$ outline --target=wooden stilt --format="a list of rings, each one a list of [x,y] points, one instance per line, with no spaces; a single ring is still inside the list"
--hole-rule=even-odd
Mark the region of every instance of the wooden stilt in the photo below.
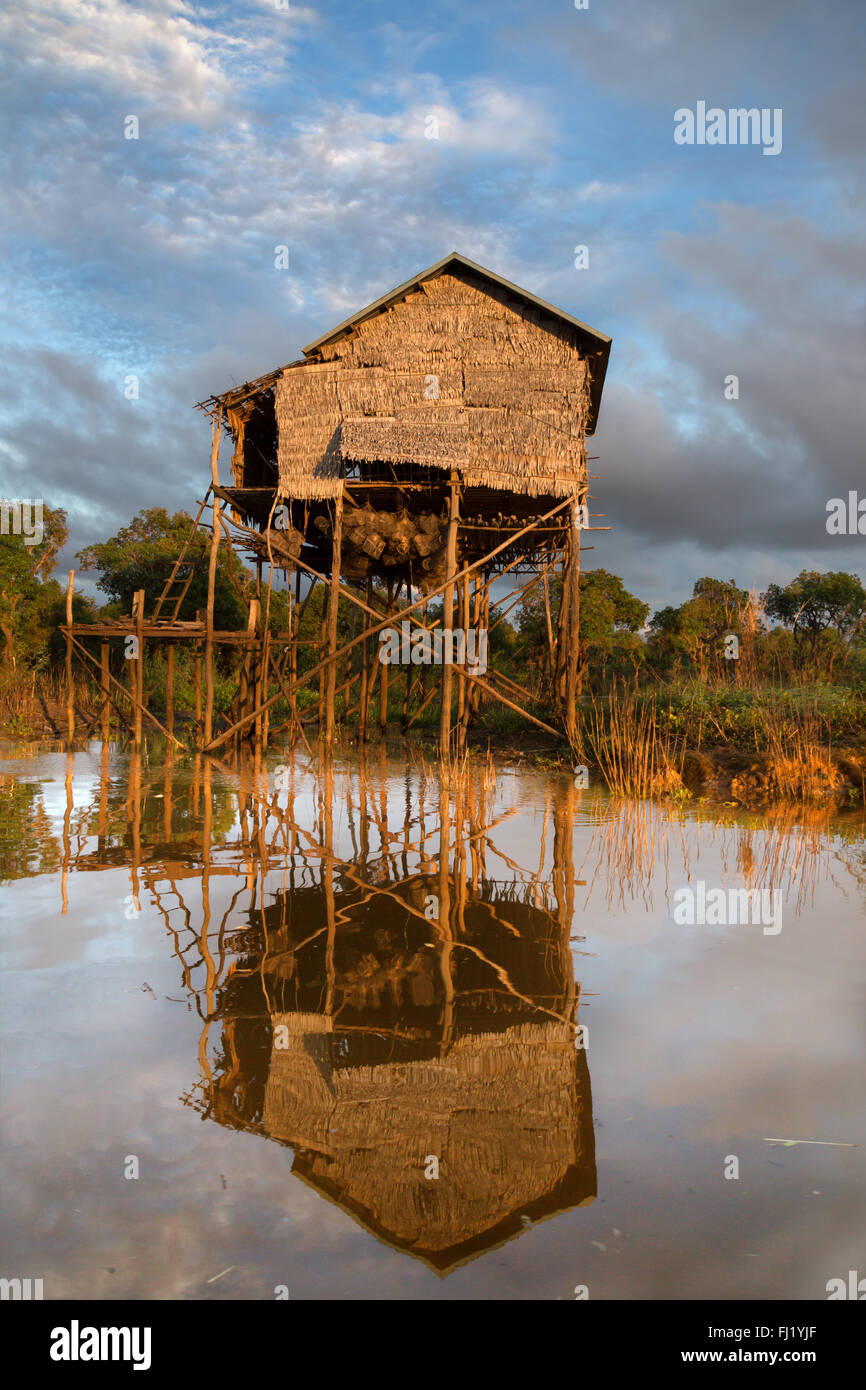
[[[337,646],[342,534],[343,499],[342,494],[336,499],[333,532],[331,575],[328,606],[328,659],[326,689],[325,734],[326,742],[330,745],[333,741],[335,729],[335,696],[337,680]]]
[[[253,668],[250,695],[250,707],[258,710],[263,702],[263,682],[261,658],[263,654],[264,646],[261,636],[262,632],[262,604],[259,598],[252,602],[250,615],[251,631],[259,640],[259,645],[251,649],[251,659]],[[262,742],[262,715],[258,712],[253,727],[254,742],[257,746]]]
[[[135,592],[133,603],[133,610],[136,632],[137,655],[132,665],[132,675],[134,679],[135,701],[133,708],[133,735],[136,746],[140,745],[142,737],[143,679],[144,645],[142,633],[144,614],[145,591],[142,589]]]
[[[260,722],[259,742],[262,752],[266,752],[268,743],[270,716],[270,711],[267,702],[270,685],[269,678],[269,668],[272,663],[270,651],[270,635],[268,630],[265,626],[262,636],[262,673],[259,685],[259,700],[263,707]]]
[[[565,666],[565,726],[568,737],[573,743],[577,734],[576,701],[578,686],[579,629],[580,594],[579,590],[580,570],[580,505],[576,496],[571,506],[568,563],[568,579],[569,601],[566,637],[567,644]]]
[[[465,740],[465,725],[464,718],[469,688],[466,678],[466,666],[468,662],[467,650],[470,625],[469,612],[469,577],[462,574],[458,587],[458,608],[463,635],[463,646],[464,662],[458,673],[458,699],[457,712],[458,746],[462,747]]]
[[[319,737],[324,736],[325,728],[325,707],[326,701],[327,667],[326,663],[321,666],[319,678],[318,725]],[[323,614],[320,625],[320,636],[319,655],[321,659],[326,649],[327,635],[327,616],[323,609]]]
[[[196,646],[194,661],[194,683],[195,717],[197,727],[200,731],[202,716],[202,669],[201,646],[199,642]]]
[[[489,617],[489,591],[491,563],[495,556],[526,534],[535,530],[570,505],[567,500],[557,504],[551,511],[533,520],[525,527],[497,545],[482,558],[466,566],[467,573],[473,573],[486,567],[487,573],[485,606]],[[401,620],[408,619],[411,613],[421,607],[425,607],[429,601],[448,587],[449,580],[431,590],[397,615]],[[208,750],[212,752],[251,720],[248,716],[234,723],[214,738]],[[312,680],[329,664],[327,655],[310,667],[296,682],[296,688]],[[383,619],[376,614],[377,619],[367,636],[372,637],[394,623],[393,606]],[[346,656],[363,638],[363,634],[343,646],[340,656]],[[271,704],[284,693],[280,691],[270,697],[267,703]],[[453,589],[454,575],[450,581]]]
[[[444,605],[443,618],[444,645],[441,690],[442,691],[440,721],[440,754],[445,757],[449,751],[450,737],[452,685],[452,665],[446,658],[451,654],[449,647],[453,629],[455,584],[454,579],[457,567],[457,538],[459,514],[458,472],[452,468],[450,482],[450,502],[446,546],[446,585],[443,598]]]
[[[102,640],[100,644],[100,689],[102,698],[101,717],[101,736],[104,745],[108,742],[110,735],[110,699],[109,676],[109,644],[107,640]]]
[[[214,679],[214,609],[215,587],[221,533],[218,461],[222,423],[222,409],[220,408],[214,421],[211,454],[212,484],[214,489],[213,510],[213,527],[209,560],[206,618],[205,669],[205,705],[203,742],[206,747],[213,737]]]
[[[548,673],[552,680],[555,664],[555,653],[550,601],[548,568],[545,567],[543,573],[543,585],[548,646]]]
[[[390,672],[390,662],[381,662],[379,701],[379,726],[380,734],[384,737],[387,733]],[[388,619],[392,618],[394,605],[392,580],[387,580],[387,615]]]
[[[96,659],[73,637],[73,644],[80,657],[97,667]],[[163,733],[169,738],[168,732],[152,712],[144,707],[140,707],[143,714]],[[117,687],[127,698],[135,700],[135,696],[130,694],[129,690],[124,691],[122,684],[109,674],[109,683]],[[175,744],[179,747],[183,746],[175,736],[170,736]]]
[[[175,643],[170,641],[167,645],[166,654],[166,726],[170,734],[174,732],[174,688],[175,666]]]
[[[360,698],[359,703],[359,738],[362,743],[366,741],[370,687],[370,665],[371,643],[366,637],[361,646],[362,654]],[[366,600],[368,607],[372,606],[373,596],[373,585],[372,578],[368,578],[366,584]],[[370,626],[369,616],[364,614],[364,631],[367,632]]]
[[[569,617],[571,594],[569,558],[571,546],[567,543],[564,549],[561,570],[561,597],[557,621],[556,638],[554,688],[558,700],[564,711],[566,700],[566,669],[570,626]]]
[[[66,655],[67,737],[70,742],[74,740],[75,734],[75,715],[74,708],[75,692],[73,668],[73,651],[71,635],[67,632],[66,641]],[[73,621],[73,599],[75,570],[69,570],[66,598],[66,620],[67,628],[71,628]]]
[[[404,734],[407,730],[408,725],[410,701],[415,673],[415,668],[411,662],[406,666],[401,720],[401,729]],[[412,584],[407,580],[407,602],[410,606],[412,602]]]

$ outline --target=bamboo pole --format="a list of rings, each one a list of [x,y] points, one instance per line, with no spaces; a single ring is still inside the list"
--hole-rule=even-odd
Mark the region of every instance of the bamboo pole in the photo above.
[[[390,660],[383,662],[381,660],[382,650],[380,646],[380,663],[381,667],[380,676],[379,725],[380,734],[384,737],[387,733],[389,687],[390,679]],[[387,582],[387,621],[391,620],[393,613],[393,593],[392,582],[389,578]],[[387,622],[382,626],[388,626]]]
[[[71,634],[67,631],[66,642],[66,672],[67,718],[67,737],[70,742],[74,740],[75,732],[75,720],[74,705],[75,693],[73,667],[73,652]],[[66,598],[66,618],[67,628],[71,628],[73,620],[73,599],[75,570],[69,570]]]
[[[458,674],[457,736],[458,740],[458,748],[462,748],[465,741],[465,715],[469,689],[465,674],[465,662],[469,660],[465,652],[468,641],[470,625],[469,598],[469,578],[464,574],[459,583],[459,593],[458,602],[460,617],[464,638],[464,664]]]
[[[443,628],[444,641],[443,646],[445,654],[451,655],[450,635],[453,629],[455,578],[457,566],[457,537],[459,517],[459,496],[457,484],[458,472],[452,468],[450,480],[450,496],[449,517],[446,544],[446,573],[448,577],[444,593]],[[440,739],[440,752],[444,756],[449,752],[450,738],[452,683],[452,667],[449,661],[443,660],[441,690]]]
[[[338,611],[339,607],[343,504],[342,491],[335,502],[330,586],[328,608],[328,659],[326,689],[325,736],[328,746],[333,742],[335,730],[335,695],[337,679],[337,665]]]
[[[166,727],[169,733],[173,733],[174,725],[174,688],[175,666],[175,643],[170,641],[167,645],[166,658]]]
[[[362,654],[360,695],[359,706],[359,738],[362,743],[366,741],[370,687],[370,664],[371,644],[366,635],[361,647]],[[372,578],[368,577],[366,584],[366,594],[367,606],[371,607],[373,592]],[[365,635],[370,626],[369,617],[365,612],[363,616],[364,629]]]
[[[579,586],[580,576],[580,505],[576,495],[571,506],[569,545],[569,602],[567,636],[565,711],[565,728],[570,741],[574,742],[577,734],[576,701],[578,685],[579,629],[580,594]]]
[[[524,534],[528,533],[570,504],[567,500],[558,504],[542,517],[535,519],[522,530],[497,546],[485,556],[465,567],[464,573],[474,573],[489,563],[499,553],[511,545]],[[442,592],[447,585],[447,581],[395,615],[390,614],[372,627],[368,635],[372,637],[396,620],[402,620]],[[213,751],[224,743],[238,728],[243,727],[250,721],[248,717],[236,722],[213,739],[206,751]],[[293,684],[296,689],[319,674],[328,663],[327,657],[314,665]],[[359,636],[343,646],[340,654],[345,656],[363,637]],[[279,693],[268,698],[271,705],[279,697]],[[489,612],[489,587],[488,583],[487,608]]]
[[[203,741],[206,747],[213,739],[214,673],[214,606],[216,575],[221,534],[220,499],[216,490],[219,486],[218,462],[222,424],[222,406],[215,417],[213,428],[211,457],[212,485],[214,489],[213,512],[213,528],[209,561],[206,616],[205,679],[206,685]]]
[[[318,730],[320,738],[324,734],[325,722],[325,710],[327,675],[327,660],[320,661],[319,672],[319,693],[317,714],[318,718]],[[324,650],[327,637],[327,619],[324,607],[320,625],[320,637],[319,648],[320,656]]]
[[[477,686],[484,692],[498,700],[507,707],[523,716],[527,720],[557,738],[561,737],[561,733],[535,717],[507,698],[482,679],[467,673],[467,678],[472,684]]]
[[[103,744],[108,742],[110,735],[110,690],[108,677],[109,669],[109,644],[107,640],[102,640],[100,644],[100,688],[102,695],[101,722],[101,733]]]
[[[554,652],[554,639],[552,623],[550,600],[548,567],[543,568],[543,583],[548,649],[548,668],[551,679],[553,677],[555,657]]]
[[[172,740],[178,747],[183,748],[183,745],[176,736],[169,735],[168,731],[148,709],[141,707],[142,713],[164,734]],[[72,644],[80,654],[98,668],[97,660],[72,636]],[[128,699],[132,698],[134,703],[137,703],[128,690],[124,690],[122,683],[118,681],[109,673],[108,678],[111,684],[117,687],[120,692]]]
[[[133,672],[135,679],[135,687],[136,699],[134,706],[133,734],[136,745],[141,744],[142,734],[143,677],[144,644],[142,634],[144,611],[145,590],[141,589],[135,592],[133,603],[133,614],[135,619],[136,633],[136,645],[137,655],[134,663]]]
[[[202,669],[201,644],[197,642],[194,660],[194,682],[195,714],[196,726],[200,730],[202,717]]]
[[[415,673],[415,669],[410,660],[406,667],[401,718],[401,729],[404,734],[407,730],[410,704]],[[407,579],[407,598],[411,604],[412,590],[411,584]]]

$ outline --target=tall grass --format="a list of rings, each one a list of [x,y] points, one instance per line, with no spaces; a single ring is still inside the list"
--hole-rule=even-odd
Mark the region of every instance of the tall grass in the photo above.
[[[31,672],[4,671],[0,676],[0,724],[14,733],[27,735],[43,724],[43,715],[38,703],[36,692],[36,674]]]
[[[51,732],[46,717],[46,708],[56,724],[62,718],[66,703],[65,676],[51,671],[37,672],[24,670],[0,672],[0,728],[16,736],[27,738],[37,738]],[[90,720],[96,711],[99,697],[91,682],[77,676],[75,701],[78,723],[83,718]]]
[[[584,707],[582,726],[574,751],[577,758],[596,763],[611,793],[624,796],[669,796],[686,793],[682,776],[685,740],[674,732],[668,723],[659,723],[656,698],[643,696],[623,685],[614,689],[607,701],[601,701],[593,696],[589,707]]]
[[[774,699],[765,699],[756,711],[756,724],[766,748],[768,780],[776,793],[784,798],[808,801],[823,798],[840,784],[843,776],[834,762],[828,720],[820,714],[816,705],[784,704]]]

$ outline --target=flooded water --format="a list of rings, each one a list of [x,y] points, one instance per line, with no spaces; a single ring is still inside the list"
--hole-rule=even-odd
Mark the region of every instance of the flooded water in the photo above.
[[[866,834],[861,816],[787,809],[754,814],[737,807],[632,803],[574,787],[569,776],[479,764],[445,786],[422,761],[378,754],[326,763],[272,754],[266,768],[95,745],[77,754],[6,749],[0,764],[0,914],[2,918],[2,1080],[5,1231],[2,1274],[43,1279],[45,1298],[274,1299],[552,1299],[825,1299],[827,1281],[863,1267]]]

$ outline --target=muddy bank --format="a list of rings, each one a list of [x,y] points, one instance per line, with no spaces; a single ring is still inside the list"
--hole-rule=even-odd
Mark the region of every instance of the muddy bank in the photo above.
[[[866,751],[862,748],[842,748],[825,751],[808,764],[804,764],[793,772],[790,767],[780,768],[776,759],[769,753],[722,747],[686,752],[682,770],[683,780],[688,789],[749,804],[784,796],[791,778],[799,773],[810,800],[835,799],[841,802],[863,802],[866,797]]]

